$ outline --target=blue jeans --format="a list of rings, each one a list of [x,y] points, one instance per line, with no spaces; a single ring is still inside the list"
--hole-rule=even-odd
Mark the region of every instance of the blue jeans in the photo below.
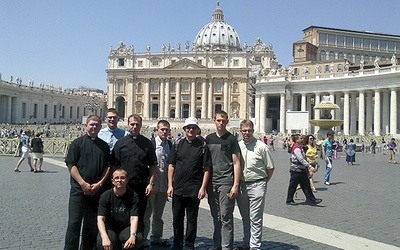
[[[330,174],[332,170],[333,167],[332,162],[332,156],[328,156],[328,163],[326,163],[326,170],[324,178],[324,182],[329,182],[330,178]],[[330,162],[330,166],[329,168],[329,164]]]

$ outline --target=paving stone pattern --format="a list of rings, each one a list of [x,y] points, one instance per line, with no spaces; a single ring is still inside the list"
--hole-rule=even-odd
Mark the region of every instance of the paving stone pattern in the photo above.
[[[320,206],[313,207],[304,205],[294,206],[288,206],[284,203],[289,179],[288,155],[283,149],[272,152],[277,168],[271,181],[268,185],[265,213],[286,218],[329,229],[335,230],[400,247],[400,218],[398,210],[400,206],[400,196],[397,186],[400,174],[400,164],[387,164],[388,156],[380,154],[376,155],[357,153],[355,166],[347,165],[344,159],[344,153],[340,153],[340,158],[334,161],[331,179],[332,185],[328,187],[323,184],[324,166],[315,175],[317,190],[316,197],[324,199]],[[13,171],[18,158],[4,156],[0,156],[0,165],[2,169],[0,177],[0,217],[0,249],[63,249],[64,238],[66,229],[69,188],[69,174],[67,169],[62,167],[45,162],[43,166],[45,173],[31,173],[25,160],[20,168],[21,174]],[[324,244],[269,228],[263,227],[263,249],[338,249],[328,244]],[[198,250],[209,249],[212,245],[212,219],[207,209],[200,209],[198,224],[198,236],[196,244]],[[167,202],[164,219],[165,223],[164,236],[172,242],[172,223],[171,202]],[[235,219],[235,245],[241,245],[242,233],[242,227],[240,219]],[[304,202],[304,197],[300,190],[296,202]],[[63,158],[53,158],[62,162]],[[163,248],[152,248],[157,250]]]

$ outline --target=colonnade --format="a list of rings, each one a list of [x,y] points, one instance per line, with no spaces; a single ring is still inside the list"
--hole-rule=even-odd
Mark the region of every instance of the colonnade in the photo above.
[[[266,118],[269,111],[272,107],[267,106],[267,100],[269,96],[280,96],[279,110],[280,110],[279,124],[278,131],[286,133],[286,110],[299,111],[309,111],[311,119],[320,119],[320,110],[313,110],[313,106],[321,102],[323,96],[329,96],[330,101],[338,105],[340,109],[332,111],[333,119],[343,120],[343,125],[334,128],[337,132],[341,132],[346,135],[367,135],[371,134],[378,136],[389,134],[397,134],[398,130],[398,94],[398,89],[394,88],[388,89],[380,88],[365,90],[350,90],[327,93],[328,92],[300,93],[293,93],[288,97],[283,93],[262,93],[256,95],[256,112],[259,111],[256,115],[256,131],[266,132]],[[312,129],[310,124],[309,132],[316,132],[317,129]]]
[[[221,109],[225,111],[229,114],[232,113],[232,109],[231,104],[235,97],[240,98],[239,88],[232,88],[233,84],[232,78],[167,78],[153,79],[148,78],[144,79],[137,79],[135,85],[142,84],[143,92],[136,87],[133,95],[125,102],[127,113],[130,113],[129,107],[139,101],[143,102],[143,108],[141,113],[144,119],[151,119],[154,112],[152,104],[158,104],[157,118],[173,118],[177,119],[191,117],[195,117],[203,119],[212,119],[215,111]],[[183,113],[183,105],[189,105],[188,113]],[[152,84],[158,84],[159,88],[154,89]]]

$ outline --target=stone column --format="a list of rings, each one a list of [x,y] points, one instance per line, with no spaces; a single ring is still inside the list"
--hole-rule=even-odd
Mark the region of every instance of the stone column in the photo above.
[[[203,78],[202,81],[202,102],[201,117],[202,119],[206,119],[207,117],[207,85],[206,78]]]
[[[229,103],[229,96],[228,79],[226,78],[224,78],[223,89],[224,93],[223,94],[224,105],[223,103],[224,111],[229,114],[227,115],[231,114],[229,112],[230,101]]]
[[[359,94],[359,119],[358,117],[359,123],[358,129],[359,131],[359,135],[363,136],[364,134],[365,136],[365,102],[364,91],[360,91]]]
[[[396,89],[391,89],[390,98],[390,134],[392,135],[397,134],[397,93]]]
[[[12,116],[12,98],[11,96],[7,96],[7,115],[6,119],[7,123],[13,123]],[[48,115],[49,119],[51,117],[49,113]]]
[[[341,119],[343,120],[344,99],[343,101],[341,97],[342,95],[342,93],[336,93],[335,96],[335,101],[336,103],[339,107],[339,109],[334,110],[335,116],[334,114],[334,119]],[[341,128],[341,126],[336,126],[335,130],[338,131],[342,131]]]
[[[260,132],[265,133],[266,125],[266,94],[261,94],[260,99]]]
[[[213,80],[211,79],[209,80],[208,97],[207,114],[207,118],[212,119],[213,119]]]
[[[284,133],[286,133],[286,126],[285,128],[286,120],[286,104],[285,93],[281,93],[280,96],[280,121],[279,132]]]
[[[191,88],[190,86],[191,91],[191,95],[190,110],[190,116],[192,117],[196,117],[196,82],[194,77],[192,80],[191,78]]]
[[[164,111],[164,115],[166,118],[170,118],[170,101],[171,97],[170,90],[170,80],[168,77],[165,81],[165,102]]]
[[[357,118],[356,109],[356,93],[351,93],[350,111],[350,135],[355,135],[356,133],[356,122]]]
[[[349,135],[349,125],[350,121],[349,112],[349,94],[347,91],[344,93],[344,97],[343,118],[343,132],[345,135]]]
[[[315,120],[319,120],[320,118],[320,110],[316,109],[314,109],[314,118]],[[320,102],[320,93],[315,93],[315,105],[319,104]],[[315,126],[314,131],[315,134],[318,130],[319,132],[320,127],[319,126]]]
[[[382,105],[382,124],[381,122],[382,131],[383,135],[388,134],[389,134],[389,120],[390,112],[388,112],[390,109],[390,102],[389,91],[385,90],[384,90],[382,94],[383,94]]]
[[[176,90],[175,108],[175,118],[180,118],[181,116],[181,96],[180,83],[180,79],[177,79],[176,86],[175,90]]]
[[[255,131],[260,132],[260,124],[261,120],[260,113],[260,106],[261,96],[260,94],[256,94],[255,99],[255,127]],[[282,108],[282,105],[281,106]]]
[[[144,119],[149,119],[150,100],[150,83],[151,83],[150,79],[146,79],[145,82],[144,86],[145,88],[145,97],[143,103],[144,103],[143,116]]]
[[[128,88],[130,92],[128,95],[128,97],[130,93],[130,98],[129,97],[128,102],[130,103],[130,107],[131,106],[129,111],[127,110],[125,110],[126,114],[120,114],[120,116],[125,117],[129,116],[131,114],[134,114],[135,112],[135,101],[136,97],[135,92],[136,94],[135,87],[135,82],[133,78],[130,78],[129,81],[129,88]],[[128,112],[129,114],[128,116]]]
[[[372,126],[373,114],[372,97],[372,93],[370,92],[367,93],[366,104],[367,102],[366,107],[367,114],[366,117],[366,134],[368,134],[372,132]]]
[[[302,93],[301,96],[301,110],[299,111],[306,111],[306,94]]]
[[[381,109],[380,97],[380,93],[378,89],[376,89],[375,92],[374,109],[374,132],[375,136],[380,136],[381,122],[380,117],[381,119],[380,107]]]
[[[334,93],[331,93],[330,96],[330,101],[333,103],[335,103],[335,97]],[[336,117],[335,110],[333,110],[331,111],[332,117],[334,120]]]
[[[165,79],[160,79],[160,87],[159,92],[160,96],[159,103],[159,117],[164,118],[165,101]]]

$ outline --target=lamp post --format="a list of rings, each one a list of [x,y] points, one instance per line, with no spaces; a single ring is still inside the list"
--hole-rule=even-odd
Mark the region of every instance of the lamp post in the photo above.
[[[95,114],[97,110],[100,106],[101,105],[95,102],[95,98],[93,96],[91,99],[91,102],[87,102],[85,106],[86,106],[87,110],[88,108],[90,112],[89,115],[91,115]]]

